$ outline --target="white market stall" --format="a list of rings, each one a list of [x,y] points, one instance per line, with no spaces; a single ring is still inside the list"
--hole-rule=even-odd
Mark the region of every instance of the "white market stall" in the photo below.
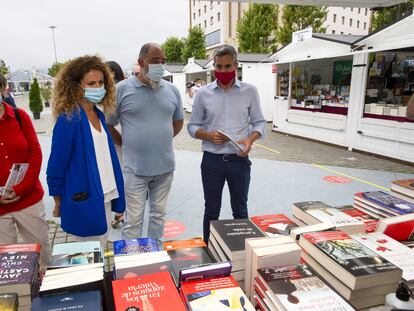
[[[414,162],[414,121],[406,118],[406,105],[414,90],[414,16],[412,15],[399,21],[380,31],[371,34],[354,42],[353,47],[354,53],[360,64],[358,75],[360,80],[357,84],[356,92],[359,98],[354,99],[360,104],[355,107],[352,125],[353,133],[349,141],[349,147],[407,161]]]
[[[273,129],[282,132],[323,141],[342,146],[346,146],[349,139],[348,124],[348,115],[353,109],[351,100],[353,91],[352,86],[356,78],[353,65],[354,60],[351,54],[351,43],[360,37],[355,36],[318,34],[313,34],[311,28],[293,33],[292,42],[278,51],[270,57],[276,67],[277,76],[273,115]]]

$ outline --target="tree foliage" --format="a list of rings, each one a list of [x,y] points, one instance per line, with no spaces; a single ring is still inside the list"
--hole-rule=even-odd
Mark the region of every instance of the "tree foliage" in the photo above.
[[[186,63],[188,58],[193,57],[197,59],[205,59],[206,57],[205,40],[205,36],[204,32],[201,28],[197,27],[189,28],[189,32],[187,37],[184,41],[184,48],[182,54],[182,61]]]
[[[285,45],[291,42],[292,34],[293,32],[307,28],[312,27],[314,33],[322,33],[326,30],[323,25],[327,12],[324,7],[310,6],[306,6],[288,5],[283,8],[282,26],[278,28],[277,33],[277,42]]]
[[[54,63],[49,69],[48,67],[48,73],[50,76],[55,77],[60,69],[67,63],[62,63],[56,62],[58,63]]]
[[[372,17],[371,30],[372,31],[378,30],[391,24],[402,17],[407,15],[411,13],[413,9],[414,4],[414,0],[411,0],[404,3],[390,7],[382,8],[378,11],[374,13]]]
[[[6,62],[5,64],[4,60],[0,59],[0,74],[6,75],[6,73],[7,75],[9,71],[7,65],[6,67]]]
[[[252,4],[237,24],[236,30],[239,43],[239,48],[240,52],[255,53],[270,53],[274,48],[276,41],[276,35],[278,11],[278,6],[271,4]]]
[[[32,112],[39,112],[39,113],[43,111],[43,106],[41,98],[39,85],[37,80],[35,77],[30,87],[29,96],[29,107]]]
[[[177,37],[168,37],[162,45],[162,48],[164,52],[166,57],[166,61],[172,63],[177,63],[182,61],[182,56],[183,50],[185,45],[184,40]]]

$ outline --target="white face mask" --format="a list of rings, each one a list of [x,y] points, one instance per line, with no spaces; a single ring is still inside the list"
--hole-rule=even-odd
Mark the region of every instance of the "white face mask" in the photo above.
[[[161,81],[161,80],[164,75],[165,69],[163,64],[148,64],[148,71],[146,75],[148,79],[158,82]]]

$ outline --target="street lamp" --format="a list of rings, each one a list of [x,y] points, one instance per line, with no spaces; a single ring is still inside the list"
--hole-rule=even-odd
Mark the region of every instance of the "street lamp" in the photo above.
[[[55,63],[57,63],[57,59],[56,46],[54,33],[54,29],[58,27],[53,25],[48,27],[52,30],[53,45],[55,58]]]

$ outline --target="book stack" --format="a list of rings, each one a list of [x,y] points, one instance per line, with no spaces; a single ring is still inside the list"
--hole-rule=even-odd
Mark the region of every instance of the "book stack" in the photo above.
[[[276,235],[289,235],[291,229],[299,226],[284,214],[271,214],[269,215],[253,216],[249,218],[265,235],[270,237]]]
[[[244,288],[245,266],[245,241],[247,238],[260,237],[266,236],[248,219],[236,219],[234,220],[221,220],[211,221],[210,230],[209,248],[212,254],[217,261],[231,261],[232,265],[232,275],[237,282]]]
[[[189,268],[193,267],[197,267],[201,265],[207,265],[216,261],[212,256],[208,250],[207,246],[202,238],[193,238],[195,239],[183,240],[179,240],[164,242],[163,245],[164,250],[166,250],[171,259],[174,272],[175,275],[180,275],[180,270]]]
[[[183,282],[212,278],[226,277],[230,276],[232,269],[231,262],[225,261],[226,262],[211,263],[207,264],[203,264],[189,268],[181,269],[179,276],[179,288]]]
[[[46,311],[69,310],[102,310],[102,296],[100,291],[85,291],[83,292],[73,292],[61,294],[54,295],[45,297],[39,297],[34,299],[32,305],[31,311]]]
[[[345,233],[340,231],[328,231],[303,234],[300,238],[299,245],[307,252],[302,254],[302,256],[309,266],[322,276],[325,280],[343,296],[347,299],[358,309],[366,308],[377,305],[384,304],[386,294],[395,290],[402,276],[402,270],[384,258],[369,249]]]
[[[365,233],[374,232],[376,229],[379,221],[379,217],[375,217],[366,213],[363,211],[356,208],[352,205],[342,205],[344,206],[340,206],[336,207],[337,209],[346,214],[364,223],[365,225]]]
[[[183,282],[180,291],[181,296],[189,311],[201,311],[224,310],[233,310],[254,311],[255,309],[248,300],[244,293],[237,282],[231,275],[227,277],[213,278]],[[176,309],[167,309],[171,311]]]
[[[349,215],[336,208],[319,201],[308,201],[304,202],[298,202],[293,204],[293,214],[298,218],[307,224],[311,225],[315,224],[328,222],[334,224],[336,228],[344,232],[350,233],[361,233],[365,232],[365,225],[364,223]]]
[[[153,274],[159,272],[164,271],[172,274],[177,285],[178,283],[178,275],[175,276],[170,257],[166,251],[156,251],[158,252],[153,252],[136,254],[123,256],[118,256],[114,257],[114,278],[117,280],[121,279],[134,278],[149,274]]]
[[[414,203],[414,179],[406,179],[402,180],[396,180],[391,183],[391,194],[402,199],[409,202]]]
[[[155,273],[143,275],[138,277],[119,280],[114,280],[112,283],[115,306],[115,311],[136,310],[163,310],[186,311],[185,306],[181,300],[175,285],[169,272],[163,271]]]
[[[401,269],[402,271],[402,277],[408,286],[412,288],[414,287],[414,250],[402,244],[383,233],[377,232],[373,232],[375,233],[363,234],[351,235],[351,237],[363,245]]]
[[[407,214],[414,213],[414,203],[409,202],[394,196],[386,193],[382,191],[375,191],[371,192],[362,192],[354,194],[354,204],[356,208],[361,210],[369,214],[379,218],[384,218]]]
[[[39,284],[39,260],[40,244],[14,244],[12,245],[4,245],[0,246],[0,256],[1,260],[0,271],[0,294],[16,293],[18,297],[18,302],[19,310],[26,311],[30,310],[33,297],[37,295]]]
[[[15,293],[7,293],[3,294],[0,294],[0,310],[5,311],[18,311],[18,305],[19,307],[18,300],[18,295]]]
[[[104,292],[104,265],[99,241],[86,241],[84,242],[78,242],[55,244],[52,251],[51,263],[44,276],[40,289],[39,295],[43,297],[63,293],[78,291],[97,290]]]
[[[292,238],[285,236],[273,236],[275,237],[255,238],[250,238],[245,241],[246,266],[245,271],[245,281],[244,286],[246,295],[255,306],[255,304],[252,293],[254,292],[255,280],[258,269],[278,265],[288,265],[299,264],[301,256],[301,249]]]
[[[337,310],[346,311],[356,310],[335,292],[331,289],[319,278],[312,272],[306,264],[293,265],[264,268],[258,270],[257,285],[255,285],[254,298],[260,310],[264,311],[271,310],[285,311],[290,310],[325,311]]]
[[[132,239],[118,240],[113,242],[114,250],[114,256],[118,256],[134,254],[143,253],[149,252],[160,251],[156,240],[151,238],[138,238],[136,239]]]

